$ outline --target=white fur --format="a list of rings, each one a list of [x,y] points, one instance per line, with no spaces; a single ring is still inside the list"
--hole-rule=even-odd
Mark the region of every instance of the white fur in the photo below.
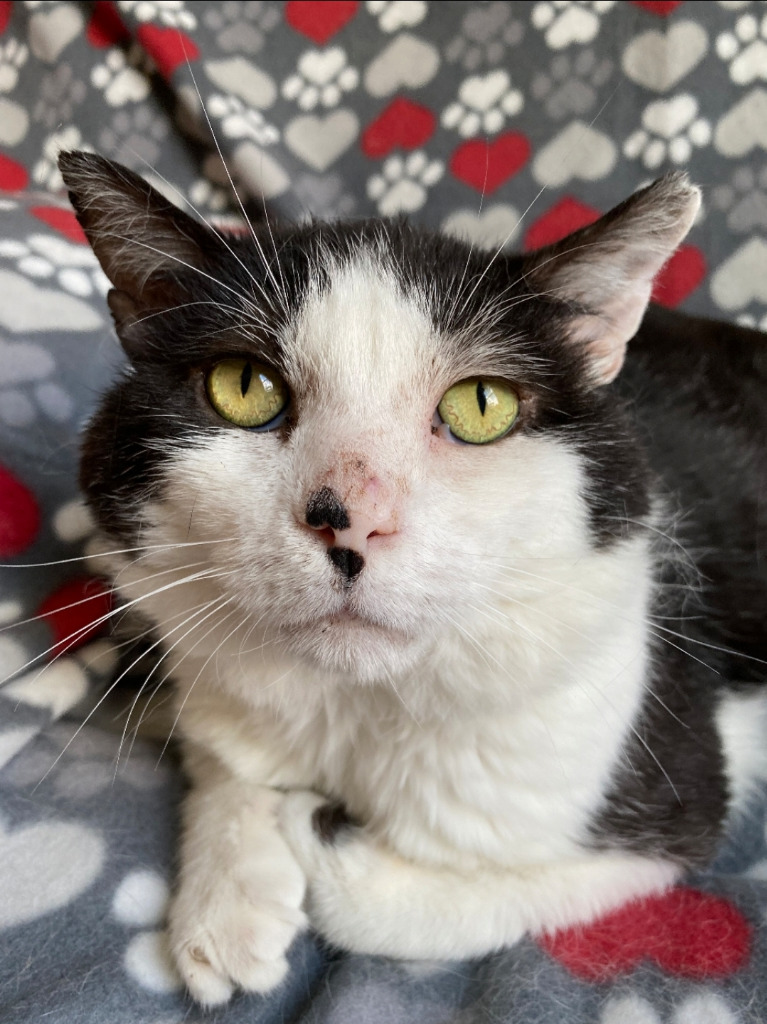
[[[172,454],[163,501],[150,508],[141,541],[159,545],[133,563],[112,560],[118,585],[162,630],[177,688],[178,726],[196,789],[189,801],[172,932],[178,964],[193,994],[205,1004],[226,1000],[234,984],[261,991],[280,980],[285,949],[303,921],[299,908],[306,879],[312,923],[349,949],[421,957],[473,955],[515,941],[520,935],[590,918],[630,897],[669,885],[677,871],[665,863],[623,854],[587,853],[582,842],[643,696],[647,655],[645,622],[652,570],[644,538],[597,552],[589,539],[582,468],[574,452],[554,440],[519,434],[485,447],[456,445],[430,430],[434,410],[448,385],[485,367],[452,365],[417,297],[405,297],[387,272],[368,263],[334,271],[330,290],[312,294],[285,344],[298,421],[288,438],[228,429]],[[331,485],[352,511],[372,479],[397,532],[372,538],[364,571],[350,589],[341,586],[321,540],[301,522],[309,493]],[[308,822],[318,799],[306,789],[341,800],[364,827],[327,846],[318,841]],[[298,790],[278,800],[273,789]]]

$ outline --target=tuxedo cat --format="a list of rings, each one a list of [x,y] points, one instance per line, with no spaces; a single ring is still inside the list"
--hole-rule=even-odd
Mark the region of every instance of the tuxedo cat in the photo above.
[[[663,889],[712,855],[725,823],[767,771],[765,677],[767,421],[765,340],[757,333],[647,307],[654,276],[686,235],[699,207],[699,193],[681,173],[664,177],[564,241],[528,255],[488,254],[398,221],[253,227],[248,235],[221,234],[180,211],[130,171],[90,153],[67,153],[59,161],[77,216],[114,287],[108,300],[129,364],[85,432],[81,482],[109,550],[107,562],[123,601],[154,625],[174,686],[176,724],[189,781],[170,931],[174,959],[192,994],[205,1005],[224,1002],[235,988],[265,992],[283,979],[292,938],[308,923],[342,949],[410,958],[471,957],[602,913],[635,897]]]

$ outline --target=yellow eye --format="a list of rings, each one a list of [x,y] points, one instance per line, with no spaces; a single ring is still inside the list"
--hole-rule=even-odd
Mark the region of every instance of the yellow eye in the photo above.
[[[277,417],[288,404],[289,394],[286,384],[272,368],[260,363],[239,358],[222,360],[209,371],[206,378],[206,390],[213,408],[226,420],[238,426],[251,428],[264,426]]]
[[[499,439],[510,430],[517,418],[519,409],[519,400],[517,395],[507,383],[498,379],[470,378],[454,385],[445,393],[438,407],[438,414],[454,436],[463,441],[473,444],[485,444]]]

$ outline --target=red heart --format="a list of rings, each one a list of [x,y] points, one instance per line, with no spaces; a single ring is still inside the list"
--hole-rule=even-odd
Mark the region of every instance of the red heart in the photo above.
[[[697,979],[728,977],[742,968],[749,958],[753,929],[738,910],[724,899],[687,888],[677,888],[665,894],[635,901],[589,925],[572,927],[538,939],[541,947],[581,980],[593,982],[606,981],[630,971],[641,962],[648,959],[673,975]]]
[[[199,49],[191,38],[177,29],[168,27],[161,27],[151,24],[146,24],[139,29],[137,35],[140,44],[152,58],[163,76],[168,79],[180,64],[189,62],[198,58],[200,54]]]
[[[70,211],[54,207],[39,206],[30,208],[32,215],[50,226],[73,241],[83,244],[89,244],[86,236],[74,214]]]
[[[5,191],[18,191],[24,189],[28,183],[28,174],[25,167],[8,157],[0,153],[0,190]]]
[[[111,594],[103,581],[93,577],[86,577],[69,581],[53,592],[38,608],[37,614],[47,620],[56,642],[49,653],[54,657],[76,649],[104,628],[104,618],[112,608]]]
[[[4,466],[0,465],[0,557],[13,557],[28,548],[36,538],[40,524],[40,513],[37,501],[32,491]]]
[[[369,157],[376,158],[384,156],[397,146],[407,149],[414,149],[428,140],[435,129],[436,119],[431,110],[400,96],[392,101],[379,116],[364,131],[361,140],[362,151]]]
[[[93,12],[87,27],[86,35],[89,42],[93,47],[101,48],[117,44],[130,38],[130,34],[119,13],[109,0],[97,0],[93,8]]]
[[[648,11],[661,17],[666,17],[676,8],[682,4],[683,0],[632,0],[636,5]]]
[[[700,249],[692,245],[682,245],[674,254],[657,275],[654,282],[652,300],[664,306],[674,308],[686,299],[700,284],[706,276],[707,268],[704,256]]]
[[[4,32],[9,22],[13,6],[12,0],[3,0],[0,3],[0,35]]]
[[[325,43],[355,16],[359,5],[358,0],[297,0],[288,0],[285,11],[285,18],[292,28],[307,36],[321,46]]]
[[[456,149],[451,158],[450,169],[455,177],[485,195],[489,195],[522,168],[530,156],[531,148],[528,139],[520,133],[509,132],[500,136],[491,143],[477,139],[465,142]]]
[[[560,240],[570,233],[593,222],[599,218],[600,212],[570,196],[564,196],[530,226],[524,238],[524,246],[526,250],[536,249]]]

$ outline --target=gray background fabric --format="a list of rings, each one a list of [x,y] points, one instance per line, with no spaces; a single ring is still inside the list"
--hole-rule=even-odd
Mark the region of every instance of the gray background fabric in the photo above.
[[[290,983],[268,999],[240,996],[225,1010],[203,1015],[184,998],[163,951],[163,915],[171,878],[180,780],[171,754],[140,740],[116,762],[122,724],[98,713],[74,735],[117,670],[115,640],[97,640],[40,668],[27,665],[57,638],[48,620],[25,621],[83,577],[78,558],[92,529],[76,500],[77,433],[122,359],[102,299],[107,284],[69,214],[54,161],[59,148],[86,146],[130,165],[179,202],[184,196],[205,216],[233,223],[240,214],[206,118],[244,201],[256,213],[262,203],[285,217],[397,214],[465,235],[477,245],[531,247],[574,228],[670,167],[684,166],[705,191],[705,212],[665,277],[658,298],[671,305],[767,328],[767,4],[759,2],[613,3],[519,2],[142,3],[0,3],[0,572],[0,679],[0,792],[0,1020],[172,1024],[182,1021],[420,1022],[521,1021],[531,1024],[726,1024],[766,1019],[764,914],[767,909],[767,853],[761,802],[732,834],[715,865],[694,884],[725,897],[756,929],[746,965],[722,977],[684,978],[647,960],[598,984],[581,982],[533,941],[475,963],[439,965],[393,963],[382,958],[338,957],[307,936],[297,942]],[[36,506],[40,527],[24,531]]]

